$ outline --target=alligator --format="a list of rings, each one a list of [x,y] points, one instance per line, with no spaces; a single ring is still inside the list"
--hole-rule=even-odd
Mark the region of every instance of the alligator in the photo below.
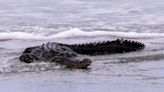
[[[119,39],[111,41],[109,41],[98,42],[79,44],[68,44],[53,42],[48,42],[48,43],[37,46],[31,47],[26,48],[21,56],[19,57],[20,61],[28,63],[31,63],[35,61],[44,61],[55,62],[58,64],[64,65],[69,68],[82,68],[80,69],[88,68],[88,66],[90,66],[92,61],[88,58],[81,58],[80,55],[99,55],[108,54],[119,53],[123,53],[132,51],[136,51],[141,50],[145,48],[145,46],[143,43],[135,41]]]

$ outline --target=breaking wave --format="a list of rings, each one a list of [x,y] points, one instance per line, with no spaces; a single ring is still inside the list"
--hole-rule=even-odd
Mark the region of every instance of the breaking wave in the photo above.
[[[119,31],[121,32],[117,31],[103,31],[101,30],[85,31],[81,29],[77,28],[68,28],[70,29],[65,29],[59,30],[51,29],[45,30],[47,29],[37,29],[39,30],[35,29],[34,31],[28,30],[30,29],[23,31],[6,31],[0,32],[0,40],[34,40],[32,39],[37,40],[44,40],[58,38],[56,39],[61,38],[68,38],[85,37],[98,37],[105,36],[114,37],[131,38],[164,38],[164,33],[157,33],[153,32],[155,33],[147,32],[127,32]],[[38,31],[35,31],[36,30]]]

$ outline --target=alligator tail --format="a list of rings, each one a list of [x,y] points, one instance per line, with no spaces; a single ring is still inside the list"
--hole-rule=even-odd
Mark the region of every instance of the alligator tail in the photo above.
[[[120,53],[128,52],[132,51],[136,51],[141,50],[145,48],[145,45],[143,43],[135,41],[118,39],[113,41],[95,42],[93,43],[78,44],[74,44],[72,45],[62,44],[67,46],[69,47],[75,51],[76,52],[80,54],[91,55],[98,55],[105,54]]]

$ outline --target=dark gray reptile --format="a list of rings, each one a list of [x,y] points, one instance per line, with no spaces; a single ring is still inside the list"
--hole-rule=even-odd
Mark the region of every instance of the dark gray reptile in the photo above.
[[[55,62],[60,64],[65,65],[70,68],[86,68],[91,64],[91,60],[87,58],[83,58],[85,59],[79,57],[79,54],[92,55],[113,54],[111,53],[121,53],[133,51],[141,50],[145,48],[145,45],[139,42],[126,40],[122,40],[116,39],[118,40],[110,41],[99,42],[80,44],[75,44],[71,45],[67,44],[53,42],[49,42],[45,44],[43,44],[39,46],[30,47],[25,49],[23,53],[20,57],[20,60],[27,63],[31,63],[35,61],[44,61]]]

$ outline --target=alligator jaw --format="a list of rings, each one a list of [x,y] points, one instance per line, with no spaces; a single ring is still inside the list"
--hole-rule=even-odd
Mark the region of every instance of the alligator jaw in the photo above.
[[[88,67],[89,66],[90,66],[92,61],[90,60],[92,59],[85,58],[82,60],[80,60],[76,58],[70,58],[72,59],[66,58],[55,58],[51,61],[54,62],[58,63],[56,64],[66,65],[67,68],[76,69],[87,69]]]

